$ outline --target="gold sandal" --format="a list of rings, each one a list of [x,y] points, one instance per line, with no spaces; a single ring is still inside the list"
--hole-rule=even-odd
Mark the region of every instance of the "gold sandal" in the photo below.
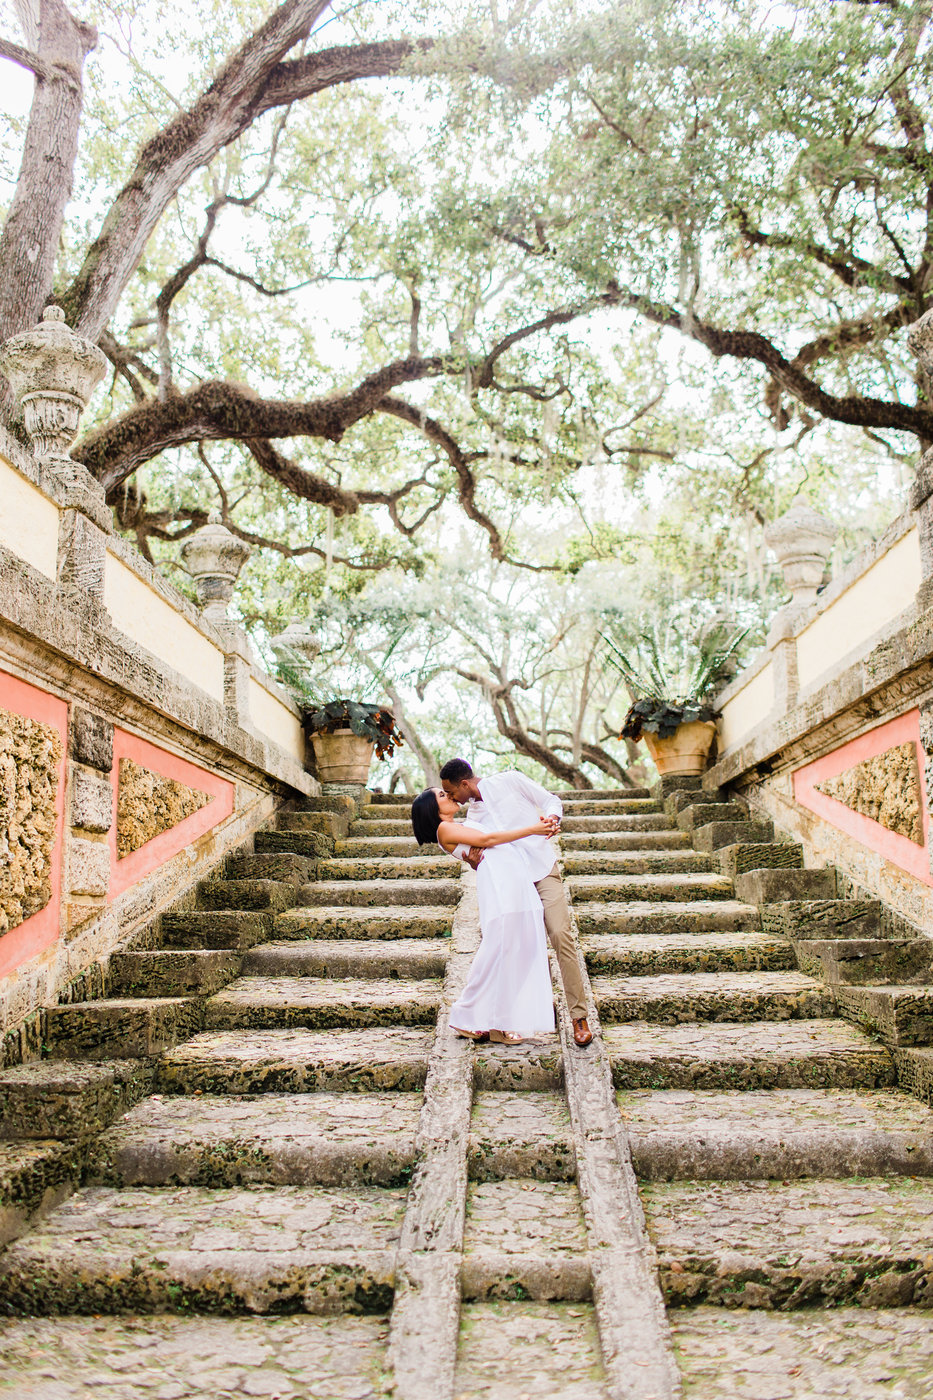
[[[522,1043],[526,1039],[521,1033],[496,1030],[490,1030],[489,1035],[490,1042],[495,1043],[509,1045],[516,1045]]]

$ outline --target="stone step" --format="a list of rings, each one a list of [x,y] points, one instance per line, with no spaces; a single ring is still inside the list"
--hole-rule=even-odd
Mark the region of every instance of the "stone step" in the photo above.
[[[738,897],[759,905],[796,901],[834,901],[837,895],[835,870],[831,868],[803,870],[779,868],[775,869],[757,869],[736,875],[735,887]]]
[[[559,1400],[602,1400],[608,1393],[594,1309],[590,1302],[554,1302],[511,1299],[507,1302],[464,1303],[460,1309],[460,1335],[452,1394],[459,1400]],[[914,1367],[910,1371],[922,1379],[924,1373]]]
[[[602,1023],[637,1021],[673,1025],[689,1022],[753,1022],[830,1017],[834,1011],[834,994],[821,983],[798,972],[719,972],[625,977],[595,976],[591,983]]]
[[[834,988],[839,1013],[865,1027],[871,1034],[879,1036],[888,1045],[900,1047],[925,1046],[933,1044],[933,986],[909,985],[899,986],[854,986],[840,985]]]
[[[573,813],[564,816],[562,823],[562,833],[618,833],[622,832],[641,833],[676,830],[675,826],[663,812],[655,812],[636,815],[590,815]]]
[[[412,839],[412,826],[410,816],[400,820],[390,819],[373,816],[364,821],[356,821],[350,825],[348,835],[355,839],[398,838]]]
[[[0,1142],[0,1249],[21,1235],[35,1222],[35,1218],[56,1207],[80,1184],[87,1150],[87,1141],[63,1140],[26,1140],[14,1142]],[[0,1385],[4,1374],[9,1374],[5,1364],[0,1370]],[[0,1355],[6,1356],[0,1339]]]
[[[415,1160],[415,1143],[422,1097],[418,1092],[369,1095],[324,1092],[311,1094],[266,1094],[249,1097],[215,1095],[151,1097],[138,1104],[124,1119],[97,1140],[91,1152],[87,1178],[90,1184],[117,1186],[208,1186],[213,1188],[252,1185],[398,1186],[408,1184]]]
[[[716,866],[723,875],[733,880],[747,873],[773,869],[800,870],[803,865],[803,848],[789,843],[771,841],[762,843],[739,843],[722,846],[715,854]]]
[[[877,938],[881,936],[881,901],[829,900],[792,900],[762,905],[760,910],[761,926],[766,932],[793,940],[807,940]]]
[[[224,1094],[307,1093],[324,1090],[342,1092],[421,1091],[434,1031],[385,1027],[378,1029],[328,1031],[286,1030],[214,1032],[200,1034],[164,1054],[158,1068],[158,1085],[164,1092]]]
[[[292,883],[259,879],[255,880],[208,880],[198,886],[197,895],[199,907],[205,910],[254,910],[275,912],[292,907],[297,901],[297,888]]]
[[[395,836],[351,836],[336,843],[334,854],[337,858],[416,857],[437,857],[437,848],[434,844],[419,847],[413,837]]]
[[[727,793],[719,789],[705,789],[701,783],[684,785],[675,778],[675,786],[663,791],[663,805],[665,810],[674,816],[692,805],[700,804],[721,806],[734,805]],[[743,807],[743,815],[747,817]],[[726,819],[725,814],[722,819]]]
[[[928,1305],[933,1237],[933,1183],[927,1180],[871,1179],[852,1181],[821,1181],[817,1192],[811,1182],[645,1183],[641,1190],[649,1231],[659,1253],[661,1286],[670,1305],[725,1304],[732,1308],[836,1307],[849,1303],[861,1306]]]
[[[175,949],[153,950],[112,954],[107,976],[109,994],[115,997],[173,997],[195,995],[208,996],[239,975],[242,953],[230,950]]]
[[[773,840],[773,824],[769,821],[715,821],[705,824],[694,832],[694,844],[696,849],[710,853],[724,847],[738,843],[753,844],[765,843]]]
[[[400,802],[397,798],[394,802],[381,804],[369,804],[360,809],[356,819],[360,823],[385,820],[402,821],[407,821],[410,829],[411,819],[411,801]]]
[[[397,806],[404,800],[410,803],[417,794],[407,794],[376,792],[372,792],[367,807],[390,806]]]
[[[73,1063],[56,1060],[29,1061],[0,1071],[0,1139],[34,1139],[73,1138],[97,1132],[150,1091],[154,1075],[154,1068],[144,1061],[132,1059],[101,1062]]]
[[[518,1177],[530,1180],[571,1181],[575,1179],[576,1160],[568,1108],[563,1094],[530,1092],[480,1092],[475,1095],[472,1107],[468,1151],[468,1173],[473,1181],[487,1181]]]
[[[753,906],[733,900],[699,900],[683,904],[673,901],[587,902],[586,897],[573,899],[573,909],[581,935],[619,934],[632,935],[664,935],[718,932],[759,931],[759,911]]]
[[[271,914],[243,910],[210,911],[190,911],[163,914],[159,921],[159,936],[164,944],[177,948],[192,948],[245,950],[268,937],[272,924]]]
[[[235,853],[227,857],[224,868],[225,877],[229,879],[265,879],[300,884],[313,879],[315,872],[315,860],[307,856],[284,850],[259,850],[258,853]],[[270,833],[256,833],[257,838]],[[331,854],[330,849],[324,854]]]
[[[639,875],[658,874],[662,875],[708,873],[713,867],[709,856],[691,851],[662,851],[651,852],[634,851],[606,851],[586,853],[567,850],[562,856],[561,864],[565,875]]]
[[[639,1021],[605,1028],[604,1039],[617,1088],[686,1089],[845,1088],[882,1088],[895,1084],[894,1062],[888,1050],[846,1022],[835,1019],[784,1022],[698,1023],[670,1027]]]
[[[739,1400],[760,1400],[761,1396],[783,1394],[791,1400],[829,1400],[848,1395],[853,1400],[883,1400],[884,1395],[921,1400],[933,1370],[933,1320],[927,1310],[890,1307],[834,1307],[822,1310],[809,1306],[793,1312],[749,1311],[743,1308],[693,1307],[670,1310],[671,1329],[679,1367],[689,1400],[721,1400],[724,1395]],[[895,1356],[897,1362],[889,1365],[886,1358]]]
[[[646,787],[632,787],[587,789],[553,789],[554,793],[566,807],[567,804],[575,805],[596,800],[602,801],[616,799],[644,799],[652,797],[652,793]]]
[[[577,820],[589,817],[603,817],[618,818],[627,816],[634,817],[663,814],[662,804],[654,798],[602,798],[590,796],[580,801],[570,804],[568,811]]]
[[[411,910],[421,906],[452,906],[458,904],[463,888],[458,877],[450,879],[414,879],[351,881],[322,880],[300,887],[298,900],[294,902],[302,908],[313,907],[344,907],[383,908],[389,906],[402,906]]]
[[[592,1295],[592,1276],[579,1192],[575,1183],[537,1182],[513,1178],[470,1184],[467,1196],[461,1277],[462,1295],[467,1300],[510,1297],[574,1301],[588,1300]]]
[[[411,908],[387,904],[381,907],[346,907],[334,906],[302,907],[278,916],[273,929],[276,940],[296,940],[311,939],[388,940],[417,938],[432,939],[449,936],[454,913],[452,905],[422,905]]]
[[[269,1400],[319,1400],[372,1400],[385,1394],[383,1379],[387,1371],[385,1315],[355,1316],[345,1313],[332,1316],[258,1316],[166,1315],[116,1316],[92,1322],[84,1316],[0,1320],[0,1341],[17,1400],[156,1400],[243,1400],[255,1389]]]
[[[737,822],[746,819],[746,813],[740,805],[735,803],[705,801],[700,803],[694,802],[685,806],[676,813],[675,824],[679,829],[691,834],[709,823],[730,821]]]
[[[441,983],[438,979],[415,980],[252,976],[239,979],[204,1003],[204,1026],[205,1030],[261,1029],[402,1026],[433,1025],[439,1008]]]
[[[686,834],[675,830],[600,832],[581,832],[568,830],[565,822],[560,835],[561,850],[567,855],[587,851],[601,852],[628,851],[641,853],[657,851],[682,851],[691,849],[689,839]]]
[[[360,882],[398,880],[441,880],[459,877],[459,864],[450,856],[435,853],[431,856],[340,859],[335,858],[321,861],[317,869],[317,876],[321,882],[347,881]]]
[[[633,977],[649,974],[733,971],[769,971],[792,970],[796,966],[793,948],[785,941],[754,933],[706,933],[693,934],[649,935],[622,935],[602,934],[583,938],[582,947],[589,972],[597,974],[615,974]]]
[[[370,939],[321,939],[306,943],[291,941],[258,945],[243,959],[243,976],[280,977],[418,979],[443,977],[450,948],[450,939],[398,938],[381,943]]]
[[[276,831],[281,832],[317,832],[335,839],[345,836],[351,821],[350,813],[344,812],[279,812],[276,816]]]
[[[620,1091],[617,1097],[631,1146],[636,1174],[647,1180],[731,1180],[817,1178],[896,1175],[933,1176],[933,1112],[906,1094],[884,1090],[859,1090],[837,1088],[730,1091]]]
[[[201,1030],[202,1007],[196,998],[153,997],[148,998],[111,998],[52,1007],[47,1012],[47,1042],[51,1056],[61,1059],[82,1060],[142,1058],[156,1054]]]
[[[474,1085],[475,1091],[546,1092],[560,1092],[563,1086],[560,1043],[556,1033],[510,1046],[490,1043],[477,1045],[473,1050]]]
[[[328,835],[312,831],[278,830],[256,832],[254,839],[256,853],[290,853],[312,860],[325,859],[332,855],[336,840]]]
[[[637,901],[683,903],[733,899],[733,883],[716,874],[701,874],[692,875],[578,875],[568,877],[566,883],[574,901],[625,903]]]
[[[799,940],[793,945],[800,969],[833,984],[860,985],[890,983],[927,983],[933,980],[933,940],[918,938],[908,940],[878,939]]]
[[[51,1214],[37,1230],[10,1246],[0,1260],[0,1310],[5,1312],[82,1313],[161,1313],[181,1308],[225,1312],[325,1312],[385,1310],[392,1301],[394,1253],[404,1212],[405,1190],[356,1186],[349,1188],[283,1186],[248,1189],[181,1187],[172,1190],[84,1188]]]

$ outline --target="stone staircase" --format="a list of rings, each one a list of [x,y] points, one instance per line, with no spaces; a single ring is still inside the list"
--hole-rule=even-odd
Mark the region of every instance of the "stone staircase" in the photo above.
[[[338,796],[287,814],[197,891],[197,906],[163,915],[148,943],[113,957],[99,997],[53,1008],[45,1024],[46,1058],[0,1072],[1,1345],[15,1396],[28,1400],[246,1395],[345,1400],[665,1399],[683,1392],[696,1400],[933,1395],[933,1112],[896,1086],[899,1078],[929,1097],[932,1082],[927,943],[889,926],[876,902],[839,896],[833,872],[803,870],[800,849],[775,840],[769,825],[683,781],[657,800],[640,793],[566,794],[561,858],[592,991],[596,1040],[586,1052],[574,1047],[564,1010],[556,1037],[519,1046],[473,1045],[450,1034],[445,1012],[459,993],[479,938],[473,875],[412,842],[407,804],[380,796],[361,808]]]

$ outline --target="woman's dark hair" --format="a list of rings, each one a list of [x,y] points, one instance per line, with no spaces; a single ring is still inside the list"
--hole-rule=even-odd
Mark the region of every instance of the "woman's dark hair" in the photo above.
[[[419,845],[436,842],[438,829],[441,819],[436,792],[431,787],[421,792],[414,800],[411,807],[411,818],[414,835]]]
[[[461,758],[453,758],[445,763],[440,772],[440,779],[456,783],[473,777],[473,770],[470,764]]]

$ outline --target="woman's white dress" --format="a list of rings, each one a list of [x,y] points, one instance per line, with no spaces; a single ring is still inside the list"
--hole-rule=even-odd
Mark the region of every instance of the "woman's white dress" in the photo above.
[[[555,1030],[553,998],[542,904],[521,853],[514,842],[486,849],[476,873],[482,939],[463,992],[450,1011],[450,1024],[459,1029],[480,1033],[495,1029],[531,1036]],[[455,855],[467,849],[458,846]]]

